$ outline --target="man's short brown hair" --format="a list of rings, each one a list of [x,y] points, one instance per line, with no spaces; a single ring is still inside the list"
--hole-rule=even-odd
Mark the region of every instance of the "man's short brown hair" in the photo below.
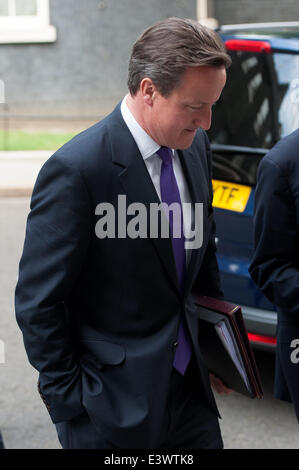
[[[142,35],[138,38],[133,47],[129,64],[128,87],[130,92],[134,97],[138,90],[142,79],[146,77],[150,78],[163,96],[168,96],[179,84],[186,67],[207,66],[223,67],[227,68],[231,64],[231,60],[219,35],[213,30],[205,26],[200,24],[196,20],[172,17],[158,22],[146,29]]]

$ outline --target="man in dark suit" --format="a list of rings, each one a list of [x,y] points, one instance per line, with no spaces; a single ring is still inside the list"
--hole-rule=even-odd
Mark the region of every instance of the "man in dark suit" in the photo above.
[[[57,428],[63,448],[222,448],[222,441],[218,421],[219,415],[207,371],[201,357],[197,338],[198,326],[192,290],[215,297],[222,297],[215,253],[215,231],[212,206],[211,157],[208,139],[204,131],[210,127],[212,105],[218,100],[226,80],[226,67],[231,63],[217,34],[194,21],[170,18],[147,29],[134,45],[129,66],[129,93],[108,117],[74,138],[55,153],[41,169],[33,192],[16,294],[16,314],[30,362],[39,372],[39,391]],[[170,207],[173,202],[183,213],[183,225],[174,232],[178,219],[171,210],[154,223],[150,210],[162,202]],[[203,236],[185,250],[184,244],[198,219],[201,206],[203,215],[200,227]],[[169,218],[170,236],[165,237],[162,228],[165,215]],[[215,386],[221,393],[229,391],[214,377]],[[192,210],[181,210],[191,206]]]
[[[293,402],[299,420],[299,259],[298,243],[299,231],[299,160],[298,156],[299,142],[299,129],[278,142],[273,148],[262,160],[258,170],[257,185],[255,197],[255,251],[249,271],[253,279],[264,294],[277,308],[278,317],[275,378],[274,388],[275,398]]]

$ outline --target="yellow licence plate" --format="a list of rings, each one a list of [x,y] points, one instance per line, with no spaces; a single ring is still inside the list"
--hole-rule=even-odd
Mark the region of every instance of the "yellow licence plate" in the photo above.
[[[251,187],[243,185],[236,184],[218,180],[213,180],[213,189],[214,193],[213,202],[213,206],[220,208],[239,212],[243,212],[245,210],[251,191]]]

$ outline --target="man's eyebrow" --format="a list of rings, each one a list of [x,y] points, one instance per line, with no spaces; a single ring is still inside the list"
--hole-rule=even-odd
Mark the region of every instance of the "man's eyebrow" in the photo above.
[[[201,101],[199,102],[195,102],[197,103],[191,102],[193,103],[189,102],[185,102],[184,104],[188,106],[194,106],[194,107],[202,105],[209,104],[208,102]],[[216,101],[212,103],[212,105],[216,104],[219,100],[218,98]]]

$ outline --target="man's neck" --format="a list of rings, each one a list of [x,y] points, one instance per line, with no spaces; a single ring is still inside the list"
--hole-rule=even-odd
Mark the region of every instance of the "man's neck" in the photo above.
[[[130,111],[135,119],[138,123],[148,135],[152,137],[150,132],[145,122],[144,115],[145,114],[143,108],[139,102],[139,98],[138,97],[134,97],[130,94],[128,94],[126,99],[126,103]]]

